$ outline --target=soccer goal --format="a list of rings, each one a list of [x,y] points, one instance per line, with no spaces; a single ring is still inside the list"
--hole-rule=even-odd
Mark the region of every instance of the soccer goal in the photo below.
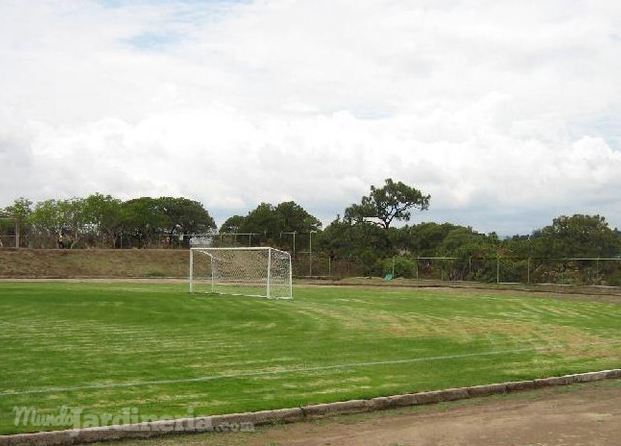
[[[256,296],[260,297],[288,299],[292,299],[292,272],[291,257],[288,252],[268,247],[230,248],[217,248],[199,247],[190,249],[190,259],[189,288],[190,292],[203,292],[236,295]]]

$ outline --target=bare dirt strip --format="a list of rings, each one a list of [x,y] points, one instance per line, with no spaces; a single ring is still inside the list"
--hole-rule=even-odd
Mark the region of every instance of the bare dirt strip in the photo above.
[[[250,433],[215,433],[179,436],[148,440],[137,440],[106,444],[113,446],[170,446],[174,445],[203,446],[213,445],[226,446],[282,446],[286,445],[303,446],[319,445],[344,446],[463,446],[467,445],[488,446],[510,445],[515,446],[619,446],[621,442],[621,379],[613,381],[574,385],[561,388],[549,388],[520,393],[426,406],[355,415],[342,416],[328,419],[260,428]]]

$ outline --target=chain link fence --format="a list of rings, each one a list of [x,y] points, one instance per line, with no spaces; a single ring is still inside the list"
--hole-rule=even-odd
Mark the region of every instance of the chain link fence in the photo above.
[[[54,234],[36,233],[30,233],[19,236],[19,247],[16,243],[18,239],[15,235],[0,235],[0,248],[11,248],[48,249],[130,249],[134,248],[147,249],[184,249],[189,248],[190,244],[189,237],[183,236],[164,234],[160,234],[146,238],[122,234],[115,236],[105,236],[98,234],[82,234],[78,237],[72,236],[66,236],[60,237]]]
[[[293,276],[300,278],[314,277],[335,279],[353,277],[383,276],[391,274],[399,278],[453,282],[466,281],[499,283],[621,286],[621,257],[606,258],[584,257],[562,258],[525,258],[499,255],[491,257],[410,256],[405,255],[379,260],[372,265],[355,258],[339,258],[313,249],[311,234],[297,235],[282,233],[280,246],[273,246],[288,251],[292,254]],[[174,237],[164,234],[148,242],[140,243],[134,238],[120,236],[115,239],[107,239],[100,236],[86,234],[75,240],[68,238],[62,239],[46,234],[26,233],[19,238],[19,247],[35,249],[66,248],[126,248],[183,249],[194,245],[195,240],[208,246],[261,246],[266,243],[264,234],[255,233],[235,234],[208,234],[200,237],[192,236]],[[16,248],[16,235],[0,235],[0,248]]]
[[[498,256],[481,258],[471,257],[467,258],[447,257],[417,257],[412,259],[413,266],[411,270],[395,275],[409,278],[424,279],[430,279],[442,281],[477,281],[481,282],[538,284],[601,285],[621,286],[621,258],[561,258],[557,259],[539,258],[523,258]]]
[[[621,286],[621,258],[525,258],[500,256],[494,257],[472,257],[464,258],[440,256],[432,257],[396,257],[397,261],[386,259],[378,265],[370,266],[356,260],[340,259],[319,254],[311,254],[302,251],[293,260],[293,275],[300,278],[310,277],[339,279],[337,278],[392,275],[397,278],[453,282],[466,281],[490,283],[505,283],[579,285]]]
[[[309,277],[322,278],[331,278],[335,279],[349,277],[357,277],[364,276],[366,272],[364,265],[360,262],[344,259],[338,259],[329,256],[312,254],[313,255],[303,252],[292,257],[293,275],[299,278]]]

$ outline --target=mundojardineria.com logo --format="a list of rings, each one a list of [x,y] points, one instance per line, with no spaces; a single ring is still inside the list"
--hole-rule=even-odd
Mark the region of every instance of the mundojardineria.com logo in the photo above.
[[[188,408],[186,414],[179,416],[144,414],[136,407],[125,407],[115,413],[86,411],[81,407],[61,406],[55,411],[43,411],[31,406],[17,406],[12,409],[15,415],[14,422],[15,426],[29,427],[38,430],[52,430],[65,428],[76,429],[107,426],[125,430],[154,431],[209,431],[232,432],[245,432],[254,431],[254,424],[250,422],[230,423],[222,423],[214,424],[210,417],[196,417],[192,408]]]

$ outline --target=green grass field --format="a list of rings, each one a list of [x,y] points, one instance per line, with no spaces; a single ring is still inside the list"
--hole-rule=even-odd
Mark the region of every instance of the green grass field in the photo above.
[[[189,295],[183,285],[140,284],[0,283],[0,430],[2,434],[59,428],[65,426],[43,427],[23,422],[16,427],[14,407],[29,406],[41,414],[57,414],[62,406],[84,409],[83,415],[118,414],[129,407],[143,415],[178,417],[190,414],[213,414],[294,406],[317,403],[612,368],[621,366],[621,302],[592,300],[587,297],[560,298],[496,291],[474,290],[374,289],[335,287],[297,287],[294,301],[275,301],[256,298]]]

